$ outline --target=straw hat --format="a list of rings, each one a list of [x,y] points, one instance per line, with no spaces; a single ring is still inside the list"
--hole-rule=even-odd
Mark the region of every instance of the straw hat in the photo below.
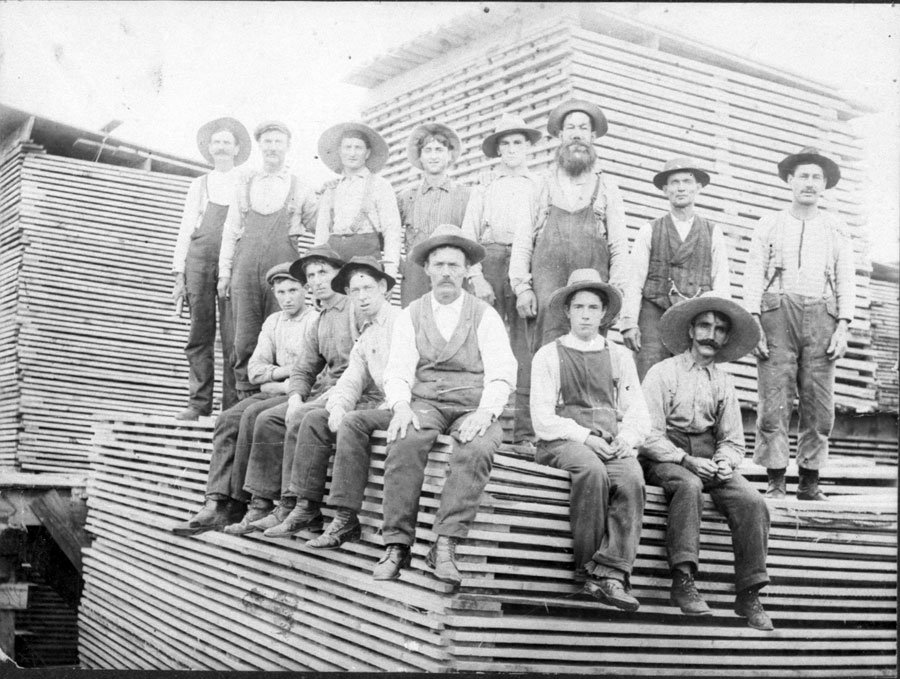
[[[840,167],[834,161],[820,153],[819,149],[812,147],[805,147],[797,153],[788,156],[778,163],[778,174],[783,181],[787,181],[787,177],[791,174],[796,166],[802,164],[815,164],[821,167],[826,177],[826,189],[830,189],[838,183],[841,177]]]
[[[197,144],[201,154],[212,165],[214,160],[209,151],[209,146],[212,135],[221,130],[226,129],[232,133],[239,147],[239,151],[234,160],[236,166],[246,162],[250,155],[252,142],[248,131],[244,125],[234,118],[228,117],[221,117],[208,122],[199,128],[197,135]]]
[[[343,168],[339,154],[340,142],[345,133],[353,131],[360,133],[366,138],[370,152],[369,157],[366,162],[366,167],[372,172],[378,172],[386,163],[388,156],[388,146],[384,139],[372,128],[362,123],[354,122],[345,122],[329,127],[320,137],[318,143],[318,150],[319,158],[334,172],[340,174]]]
[[[720,313],[729,318],[731,325],[728,343],[718,351],[714,361],[718,363],[737,360],[752,350],[759,341],[759,329],[756,321],[749,312],[732,300],[708,292],[698,297],[679,302],[668,309],[663,315],[659,324],[659,330],[663,344],[675,355],[682,353],[691,347],[692,341],[689,335],[689,329],[693,320],[697,315],[711,311]]]
[[[533,144],[541,139],[542,133],[538,130],[527,125],[522,117],[512,114],[504,114],[498,123],[494,132],[484,139],[482,143],[482,149],[485,156],[491,158],[495,158],[499,156],[498,149],[498,145],[501,138],[506,135],[516,133],[522,134]]]
[[[387,284],[387,290],[390,291],[394,286],[396,282],[394,278],[384,272],[383,264],[370,255],[364,256],[354,256],[342,266],[331,282],[331,286],[334,291],[344,294],[349,282],[351,274],[363,269],[377,280],[384,280]]]
[[[407,140],[407,157],[411,165],[419,169],[423,169],[420,156],[419,141],[423,138],[430,135],[439,134],[447,137],[450,143],[451,163],[455,163],[461,152],[461,142],[459,137],[453,129],[446,125],[435,122],[418,125],[412,132]]]
[[[580,111],[588,115],[591,120],[595,136],[599,138],[605,135],[608,130],[608,122],[602,110],[595,104],[580,99],[571,99],[561,103],[549,114],[547,128],[550,135],[558,138],[565,116],[574,111]]]
[[[324,260],[339,269],[343,266],[344,261],[340,259],[339,255],[326,244],[320,244],[312,247],[302,256],[291,264],[289,270],[291,275],[305,285],[307,281],[305,270],[306,264],[315,259],[320,260]]]
[[[688,157],[677,157],[666,161],[662,171],[656,174],[653,179],[654,185],[661,190],[664,188],[669,176],[674,173],[679,172],[692,172],[702,187],[705,187],[710,181],[710,175],[704,170],[700,169],[700,163],[696,159]]]
[[[613,286],[603,281],[599,272],[595,269],[586,268],[574,270],[569,276],[566,286],[558,289],[552,294],[549,300],[549,306],[561,312],[567,299],[572,295],[581,290],[590,290],[599,294],[604,299],[604,314],[600,324],[601,327],[610,325],[620,311],[622,303],[621,293]]]
[[[411,251],[410,259],[421,266],[424,267],[431,252],[438,247],[447,246],[457,247],[465,252],[471,265],[481,261],[485,258],[485,249],[475,241],[463,235],[461,228],[457,226],[448,224],[443,224],[436,227],[430,236],[416,245]]]

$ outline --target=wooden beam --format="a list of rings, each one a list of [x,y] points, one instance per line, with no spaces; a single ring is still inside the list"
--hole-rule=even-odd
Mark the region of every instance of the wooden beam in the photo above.
[[[7,583],[5,584],[0,584],[0,611],[4,611],[23,610],[27,608],[29,583]]]
[[[73,519],[73,508],[63,501],[56,489],[48,491],[32,501],[32,509],[57,543],[78,571],[82,572],[82,562],[81,549],[90,545],[83,527]]]

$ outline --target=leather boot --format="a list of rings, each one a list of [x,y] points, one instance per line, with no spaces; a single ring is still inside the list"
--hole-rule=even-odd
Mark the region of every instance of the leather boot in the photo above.
[[[259,530],[253,524],[259,519],[263,518],[271,513],[274,503],[270,500],[265,498],[253,497],[247,512],[239,522],[228,525],[224,528],[224,532],[231,535],[243,535]]]
[[[819,489],[819,471],[800,467],[799,470],[799,480],[797,492],[797,499],[805,501],[825,501],[829,498]]]
[[[176,420],[185,421],[197,421],[201,415],[205,415],[197,409],[191,406],[187,406],[183,411],[181,411],[174,416]]]
[[[410,548],[404,544],[387,544],[385,554],[373,569],[373,579],[378,580],[392,580],[398,578],[401,570],[410,565],[411,559]]]
[[[426,565],[435,570],[435,576],[446,582],[456,585],[461,584],[461,576],[457,567],[455,551],[457,539],[452,537],[439,535],[431,547],[426,557]]]
[[[230,515],[228,510],[229,500],[220,500],[212,498],[207,498],[203,507],[197,514],[187,521],[173,527],[171,532],[181,536],[190,536],[209,531],[219,530],[225,527],[229,522]]]
[[[322,530],[323,518],[319,508],[319,503],[305,499],[300,499],[295,506],[280,524],[267,529],[262,533],[266,537],[286,537],[291,536],[303,529]]]
[[[253,530],[264,531],[278,525],[284,521],[296,505],[296,498],[290,497],[282,497],[278,505],[270,512],[261,518],[251,522]]]
[[[700,595],[696,587],[692,574],[677,570],[673,570],[672,582],[670,594],[670,604],[678,606],[685,615],[694,616],[705,616],[712,615],[712,611]]]
[[[770,499],[784,499],[786,496],[786,481],[785,477],[786,469],[767,469],[768,487],[765,496]]]
[[[336,510],[336,514],[325,530],[323,534],[306,542],[307,547],[319,549],[335,549],[345,542],[351,542],[361,538],[361,525],[356,513],[350,509],[341,507]]]
[[[615,578],[605,577],[599,578],[588,575],[583,592],[604,604],[618,608],[625,611],[632,612],[637,611],[639,607],[639,601],[626,590],[624,582]]]
[[[735,600],[735,613],[739,616],[747,619],[748,626],[760,630],[769,631],[774,629],[771,619],[764,610],[758,595],[758,588],[748,588],[738,593]]]

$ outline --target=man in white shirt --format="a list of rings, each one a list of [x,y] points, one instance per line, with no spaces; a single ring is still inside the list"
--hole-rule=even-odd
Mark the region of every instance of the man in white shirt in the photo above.
[[[681,300],[690,299],[710,290],[724,297],[730,297],[730,287],[727,249],[720,227],[695,211],[695,201],[700,192],[710,181],[710,176],[696,159],[679,157],[668,160],[661,171],[654,176],[653,184],[664,193],[670,204],[670,212],[642,226],[632,246],[624,294],[624,303],[619,325],[626,346],[636,353],[635,360],[639,378],[643,380],[649,367],[672,355],[662,342],[658,329],[659,321],[666,309]]]
[[[400,217],[396,196],[390,183],[376,174],[385,164],[388,154],[387,143],[374,129],[361,123],[348,122],[336,125],[324,131],[318,142],[319,158],[340,177],[326,183],[320,202],[315,234],[315,244],[328,244],[345,262],[354,256],[369,255],[384,262],[386,272],[396,278],[399,266],[401,235]]]
[[[415,246],[410,258],[425,268],[431,280],[431,290],[402,311],[395,323],[394,335],[384,378],[385,400],[394,413],[387,431],[388,446],[385,467],[383,536],[387,551],[372,572],[375,580],[395,579],[410,562],[410,548],[415,540],[416,518],[428,454],[440,433],[451,434],[454,444],[433,530],[438,536],[425,561],[442,580],[458,585],[461,579],[455,558],[456,542],[467,535],[477,512],[481,494],[490,476],[493,454],[501,442],[502,430],[497,420],[515,387],[517,367],[502,320],[493,308],[462,290],[471,265],[484,259],[484,247],[463,236],[459,227],[440,224],[429,238]]]
[[[604,339],[599,329],[618,313],[622,299],[617,289],[603,282],[595,268],[573,271],[566,286],[557,291],[548,302],[560,308],[568,319],[571,332],[541,348],[534,357],[532,367],[531,412],[538,443],[534,461],[568,471],[571,477],[570,508],[576,575],[585,579],[585,592],[606,604],[628,611],[637,611],[640,602],[627,591],[640,537],[644,504],[644,484],[642,470],[636,459],[637,449],[649,432],[649,417],[632,358],[627,350]]]
[[[197,137],[198,148],[206,160],[215,166],[211,172],[194,179],[189,186],[173,257],[174,288],[172,294],[178,309],[185,299],[188,304],[191,322],[185,353],[189,363],[189,398],[187,408],[175,416],[181,420],[197,420],[200,415],[209,415],[212,410],[214,382],[214,351],[217,310],[223,354],[222,410],[230,408],[237,400],[232,362],[233,346],[233,324],[230,305],[226,298],[217,296],[218,260],[224,224],[235,196],[238,179],[237,167],[247,161],[251,148],[250,135],[244,126],[234,118],[224,117],[208,122],[199,129]]]

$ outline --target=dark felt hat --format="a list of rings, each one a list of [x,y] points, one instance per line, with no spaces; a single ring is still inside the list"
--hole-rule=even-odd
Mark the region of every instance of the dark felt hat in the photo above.
[[[339,153],[341,140],[347,132],[358,132],[366,138],[370,154],[365,166],[372,172],[378,172],[386,163],[388,156],[388,146],[382,136],[372,128],[362,123],[356,122],[345,122],[332,126],[322,133],[318,142],[318,154],[323,163],[338,175],[342,173],[343,167]]]
[[[797,165],[806,164],[815,164],[821,167],[826,177],[826,189],[830,189],[838,183],[841,177],[840,167],[834,161],[820,153],[819,149],[812,147],[805,147],[797,153],[788,156],[778,163],[778,175],[785,182]]]
[[[605,135],[608,130],[608,123],[604,113],[598,105],[579,99],[570,99],[561,103],[549,114],[547,128],[550,135],[554,137],[558,137],[566,116],[573,111],[580,111],[586,114],[591,119],[595,136],[599,138]]]
[[[291,264],[290,271],[291,275],[305,285],[307,281],[305,271],[305,267],[311,260],[322,260],[327,262],[339,269],[343,266],[344,262],[335,251],[326,244],[320,244],[312,247],[303,255]]]
[[[233,134],[240,149],[233,162],[236,166],[246,162],[250,155],[252,142],[247,128],[236,119],[229,117],[221,117],[208,122],[199,128],[197,135],[197,144],[201,154],[212,165],[214,160],[209,151],[209,146],[212,135],[221,130],[228,130]]]
[[[709,292],[697,297],[682,301],[670,307],[663,315],[659,323],[659,330],[663,344],[675,355],[682,353],[691,347],[692,343],[689,333],[692,321],[697,315],[711,311],[720,313],[729,318],[731,325],[728,342],[716,355],[714,361],[718,363],[737,360],[752,350],[759,342],[759,329],[756,321],[749,312],[732,300]]]
[[[352,274],[360,270],[364,270],[377,280],[384,280],[387,284],[387,289],[391,290],[394,286],[396,282],[393,277],[385,273],[382,263],[370,255],[365,256],[354,256],[342,266],[331,282],[331,286],[334,291],[344,294]]]
[[[456,162],[461,152],[461,142],[458,135],[453,129],[446,125],[435,122],[431,122],[417,126],[410,135],[407,141],[407,157],[411,165],[422,170],[422,165],[420,155],[420,150],[418,146],[421,139],[430,135],[439,134],[446,136],[450,143],[451,162]]]
[[[676,157],[665,162],[663,170],[654,176],[653,182],[656,187],[662,191],[670,175],[677,172],[692,172],[700,184],[704,188],[710,181],[710,177],[709,173],[702,169],[700,163],[696,159],[688,157]]]
[[[472,264],[482,261],[486,255],[484,247],[475,241],[463,235],[461,228],[457,226],[448,224],[441,224],[434,229],[431,236],[417,244],[411,251],[410,259],[424,268],[430,252],[439,247],[448,246],[457,247],[465,252],[471,265]]]

